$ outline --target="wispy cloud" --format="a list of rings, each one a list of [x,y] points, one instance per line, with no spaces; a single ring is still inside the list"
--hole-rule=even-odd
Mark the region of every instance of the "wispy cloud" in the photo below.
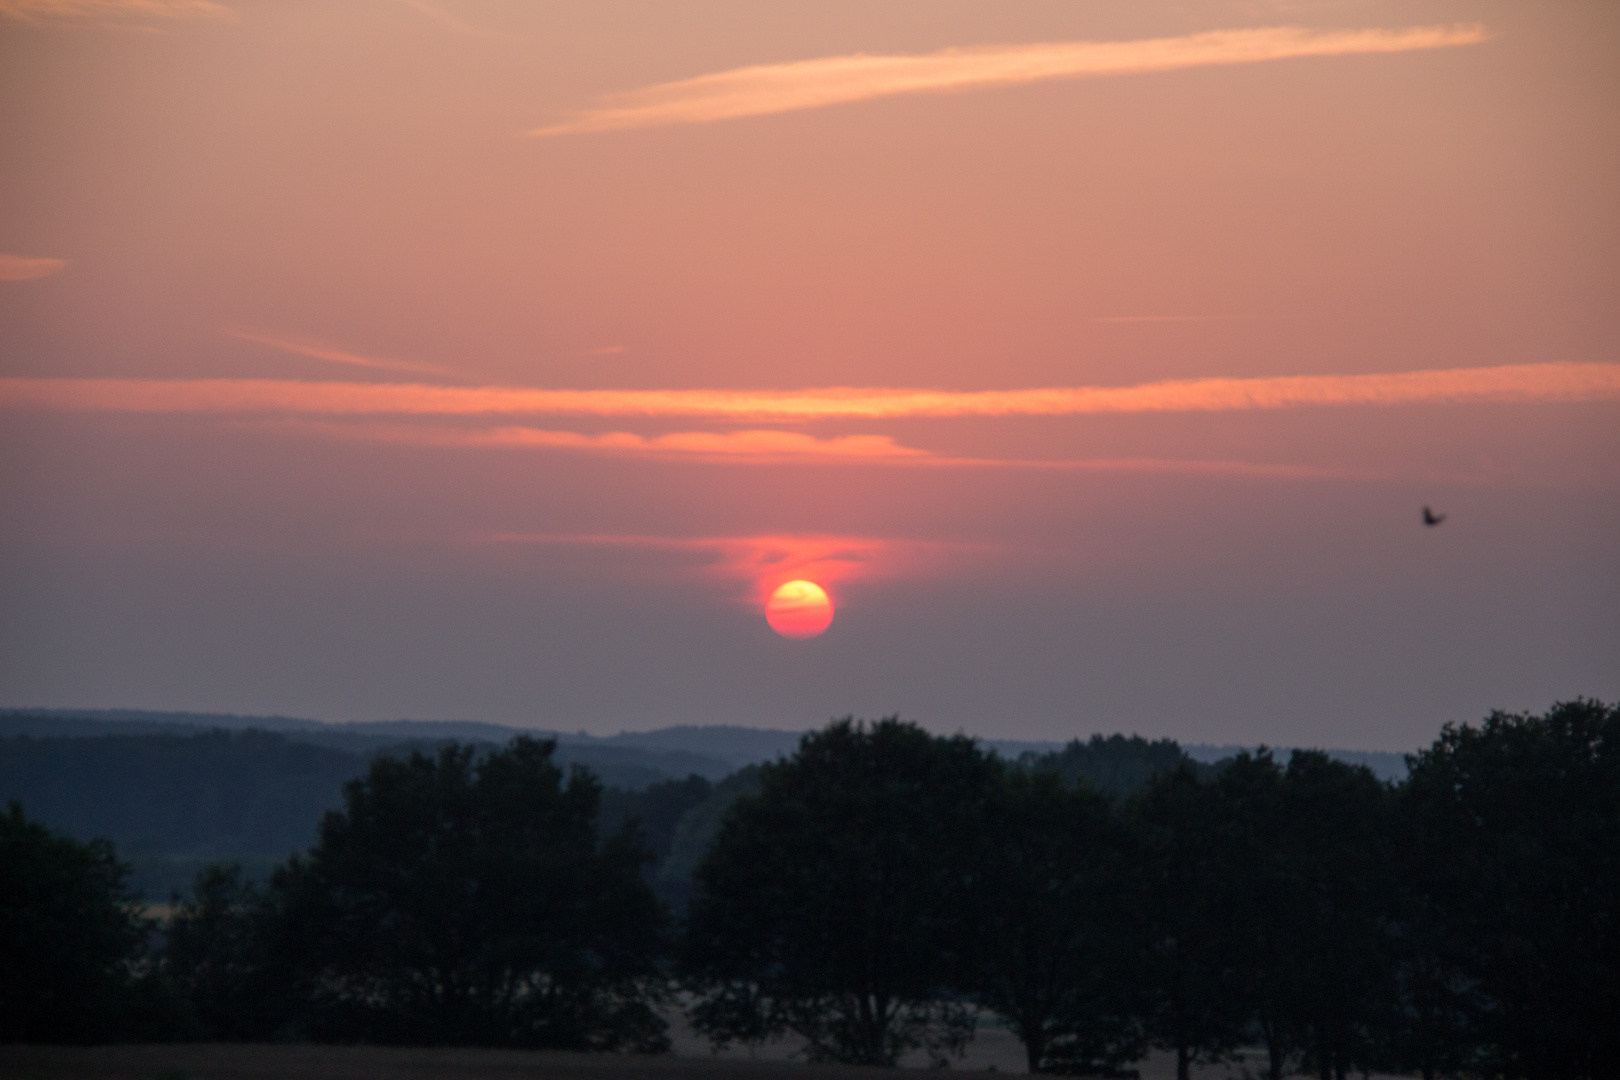
[[[225,16],[231,14],[231,8],[208,0],[0,0],[0,17],[33,24],[60,23],[94,24]]]
[[[1062,387],[980,391],[868,388],[836,388],[801,390],[579,390],[245,379],[183,380],[0,378],[0,407],[128,413],[270,413],[335,416],[470,416],[489,415],[704,416],[734,419],[791,420],[1241,411],[1334,406],[1605,401],[1620,400],[1620,363],[1551,363],[1372,374],[1176,380],[1119,387]]]
[[[1232,315],[1142,315],[1140,316],[1116,316],[1091,318],[1092,322],[1110,324],[1151,323],[1219,322],[1230,321],[1250,321],[1255,317]]]
[[[370,357],[321,345],[310,344],[243,331],[226,331],[232,337],[307,357],[336,363],[382,370],[453,376],[460,374],[452,369],[428,363]]]
[[[639,535],[500,533],[479,538],[495,543],[598,547],[694,553],[703,560],[703,573],[747,584],[749,600],[761,605],[779,584],[801,578],[815,581],[836,594],[836,587],[853,581],[924,572],[941,564],[948,555],[980,550],[970,545],[829,534],[772,534],[748,536],[682,538]]]
[[[1367,479],[1372,475],[1361,471],[1331,470],[1316,467],[1239,461],[1145,458],[1035,459],[946,456],[899,444],[885,435],[855,435],[821,439],[796,431],[680,432],[649,436],[626,432],[586,433],[524,427],[474,428],[377,423],[293,420],[271,423],[270,427],[292,434],[357,441],[436,447],[552,450],[614,456],[754,465],[875,465],[926,468],[990,469],[1202,475],[1281,480]]]
[[[988,469],[1195,475],[1277,480],[1365,480],[1375,476],[1363,471],[1244,461],[1147,458],[1030,459],[946,456],[896,443],[889,435],[858,435],[819,439],[797,431],[683,432],[652,436],[624,432],[586,433],[518,427],[483,428],[295,420],[271,423],[273,428],[287,433],[357,441],[436,447],[553,450],[614,456],[740,464],[871,465],[923,468]]]
[[[1180,37],[1117,42],[1069,42],[949,49],[926,55],[847,55],[741,68],[643,88],[619,95],[570,119],[530,132],[537,137],[711,122],[819,108],[896,95],[970,90],[1051,80],[1145,73],[1206,66],[1244,64],[1291,58],[1401,52],[1466,45],[1486,40],[1486,31],[1478,24],[1400,29],[1324,30],[1284,27],[1216,31]]]
[[[461,34],[477,37],[495,37],[500,36],[490,31],[472,24],[440,5],[423,0],[397,0],[400,4],[413,10],[430,20]]]
[[[35,280],[53,275],[65,269],[67,265],[65,260],[53,258],[32,258],[0,253],[0,281],[18,281]]]
[[[393,424],[388,425],[294,422],[288,429],[331,437],[429,446],[504,448],[573,451],[619,456],[701,460],[767,464],[799,462],[866,462],[919,461],[931,458],[927,451],[902,446],[884,435],[859,435],[819,438],[797,431],[759,430],[716,432],[688,431],[649,436],[626,432],[586,433],[513,426],[481,429]]]

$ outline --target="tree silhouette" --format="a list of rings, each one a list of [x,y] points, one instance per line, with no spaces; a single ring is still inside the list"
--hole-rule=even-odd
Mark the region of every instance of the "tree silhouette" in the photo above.
[[[1221,828],[1214,785],[1203,783],[1189,764],[1158,776],[1132,805],[1132,815],[1138,827],[1137,871],[1141,880],[1138,891],[1147,928],[1148,947],[1143,951],[1142,1014],[1153,1045],[1176,1053],[1178,1080],[1189,1080],[1194,1063],[1220,1061],[1243,1041],[1248,1015],[1239,989],[1236,920],[1242,916],[1227,885],[1225,860],[1231,854],[1217,844]]]
[[[1029,1070],[1119,1075],[1146,1047],[1134,992],[1139,985],[1141,927],[1138,891],[1131,886],[1129,836],[1105,797],[1084,786],[1067,789],[1055,773],[1009,770],[990,801],[977,877],[981,882],[973,935],[978,951],[974,984],[979,1002],[1001,1016],[1024,1044]]]
[[[1394,991],[1386,934],[1395,884],[1388,790],[1366,768],[1333,761],[1321,752],[1294,752],[1281,780],[1277,844],[1285,860],[1296,911],[1288,924],[1287,1005],[1282,1011],[1306,1066],[1323,1080],[1343,1080],[1353,1070],[1367,1072],[1377,1061],[1380,1011]]]
[[[142,999],[135,986],[148,928],[135,898],[126,890],[127,867],[117,861],[112,845],[103,839],[83,843],[55,834],[27,818],[15,800],[0,817],[0,1042],[90,1043],[142,1035],[142,1019],[153,1003]]]
[[[1612,1077],[1620,1053],[1620,859],[1620,708],[1587,699],[1557,704],[1542,717],[1494,712],[1480,727],[1447,725],[1433,747],[1414,756],[1402,802],[1415,887],[1423,899],[1418,930],[1437,945],[1435,953],[1444,967],[1423,985],[1459,991],[1441,999],[1441,1017],[1463,1013],[1471,1020],[1470,1056],[1481,1071],[1534,1079]]]
[[[693,1023],[719,1045],[793,1032],[806,1039],[812,1059],[890,1065],[908,1051],[923,1047],[938,1062],[960,1051],[971,1031],[970,1011],[950,1000],[949,988],[964,975],[969,911],[984,806],[1000,767],[965,737],[937,738],[892,717],[867,726],[850,718],[804,738],[794,757],[761,767],[759,794],[737,799],[696,876],[698,891],[689,910],[684,964],[697,997]]]
[[[566,781],[551,760],[554,743],[522,738],[481,758],[470,748],[444,747],[434,757],[382,758],[344,789],[345,807],[325,816],[316,848],[277,873],[270,888],[278,943],[304,975],[314,1035],[411,1043],[545,1046],[578,1049],[666,1049],[663,1023],[651,1007],[657,998],[661,911],[639,873],[646,854],[633,831],[599,842],[594,826],[601,788],[592,776],[577,768]]]

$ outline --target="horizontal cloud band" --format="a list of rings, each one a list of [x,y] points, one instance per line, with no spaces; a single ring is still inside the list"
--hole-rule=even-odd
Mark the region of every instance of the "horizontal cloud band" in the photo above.
[[[798,431],[752,430],[726,432],[676,432],[649,437],[629,432],[584,433],[509,426],[487,429],[444,425],[310,420],[270,421],[269,429],[290,434],[424,447],[517,449],[572,451],[612,456],[758,465],[804,464],[879,465],[933,468],[987,468],[1085,472],[1121,472],[1212,475],[1274,479],[1368,479],[1370,473],[1303,466],[1235,461],[1146,458],[1031,459],[939,456],[926,450],[900,445],[885,435],[854,435],[821,439]]]
[[[58,21],[117,21],[154,18],[163,19],[222,16],[230,13],[230,9],[209,0],[0,0],[0,16],[24,22],[39,23]]]
[[[1310,406],[1607,401],[1620,400],[1620,364],[1553,363],[1376,374],[1175,380],[1121,387],[1064,387],[985,391],[861,388],[834,388],[794,391],[702,390],[566,390],[495,386],[472,387],[279,380],[181,380],[0,378],[0,408],[171,414],[277,413],[334,416],[420,415],[457,416],[494,415],[695,416],[789,420],[853,418],[944,417],[1263,410]]]
[[[593,434],[509,426],[487,429],[397,424],[346,424],[329,421],[294,421],[290,430],[335,437],[429,446],[484,448],[521,448],[547,450],[572,450],[625,456],[730,460],[766,463],[802,461],[859,462],[916,462],[933,460],[927,451],[898,445],[890,437],[881,435],[854,435],[821,439],[799,431],[757,430],[718,432],[675,432],[654,436],[619,431]]]
[[[67,265],[65,260],[54,258],[32,258],[0,253],[0,281],[28,281],[50,276],[63,270]]]
[[[709,122],[818,108],[895,95],[1007,86],[1038,81],[1154,72],[1205,66],[1242,64],[1303,57],[1402,52],[1478,43],[1488,36],[1480,25],[1418,27],[1401,30],[1374,29],[1325,31],[1286,27],[1217,31],[1180,37],[1119,42],[1069,42],[974,48],[955,48],[925,55],[877,56],[858,54],[742,68],[644,88],[621,95],[570,120],[530,132],[535,137]]]

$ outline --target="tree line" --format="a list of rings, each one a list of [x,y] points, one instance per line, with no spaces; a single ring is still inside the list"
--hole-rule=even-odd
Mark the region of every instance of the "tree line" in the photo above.
[[[487,738],[479,726],[423,722],[381,726],[394,733],[358,733],[348,728],[279,732],[238,726],[235,730],[172,726],[171,730],[142,733],[97,731],[92,722],[0,710],[0,810],[15,797],[34,820],[76,838],[104,837],[115,842],[121,860],[132,866],[131,887],[157,902],[189,888],[198,870],[210,862],[240,861],[246,874],[261,880],[290,853],[311,847],[324,812],[342,805],[342,784],[365,774],[373,758],[435,752],[439,746],[456,740],[443,732],[469,726],[480,748],[497,748],[519,732],[504,728],[498,741]],[[710,794],[712,785],[703,775],[659,773],[649,766],[705,763],[705,771],[724,776],[725,762],[695,753],[559,744],[551,760],[562,767],[583,763],[604,784],[598,830],[611,833],[628,814],[640,816],[647,843],[661,859],[670,854],[679,817]],[[679,906],[683,880],[666,880],[655,865],[650,875],[659,896]],[[66,734],[50,735],[52,723],[60,723]]]
[[[658,1052],[669,1046],[663,1014],[678,1006],[716,1046],[796,1035],[811,1059],[887,1066],[916,1051],[943,1065],[962,1052],[981,1013],[995,1014],[1023,1042],[1031,1071],[1125,1077],[1151,1047],[1174,1053],[1179,1074],[1257,1046],[1270,1080],[1298,1072],[1333,1080],[1370,1069],[1440,1076],[1596,1078],[1615,1074],[1620,1048],[1620,707],[1576,699],[1538,716],[1495,713],[1478,725],[1447,726],[1397,785],[1316,752],[1241,754],[1212,768],[1139,740],[1138,764],[1098,771],[1080,743],[1065,755],[1005,762],[966,737],[937,737],[901,720],[840,721],[804,737],[795,755],[754,769],[698,861],[686,910],[676,916],[648,886],[649,842],[635,817],[603,830],[603,787],[586,769],[561,769],[552,743],[522,737],[495,751],[456,746],[375,760],[321,823],[317,843],[258,885],[229,864],[208,867],[162,921],[145,918],[110,844],[55,836],[13,804],[0,820],[0,1040],[66,1042],[149,1039],[361,1041]]]

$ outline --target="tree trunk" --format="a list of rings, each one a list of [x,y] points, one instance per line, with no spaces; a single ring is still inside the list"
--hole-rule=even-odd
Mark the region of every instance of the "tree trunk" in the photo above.
[[[1044,1055],[1044,1041],[1038,1036],[1029,1036],[1024,1041],[1027,1056],[1028,1072],[1034,1074],[1039,1072],[1042,1059]]]
[[[1262,1009],[1258,1018],[1265,1041],[1269,1059],[1267,1075],[1269,1080],[1282,1080],[1286,1056],[1282,1048],[1276,1024],[1272,1022],[1266,1010]]]
[[[1183,1042],[1177,1045],[1177,1080],[1190,1080],[1190,1068],[1192,1056],[1187,1045]]]

